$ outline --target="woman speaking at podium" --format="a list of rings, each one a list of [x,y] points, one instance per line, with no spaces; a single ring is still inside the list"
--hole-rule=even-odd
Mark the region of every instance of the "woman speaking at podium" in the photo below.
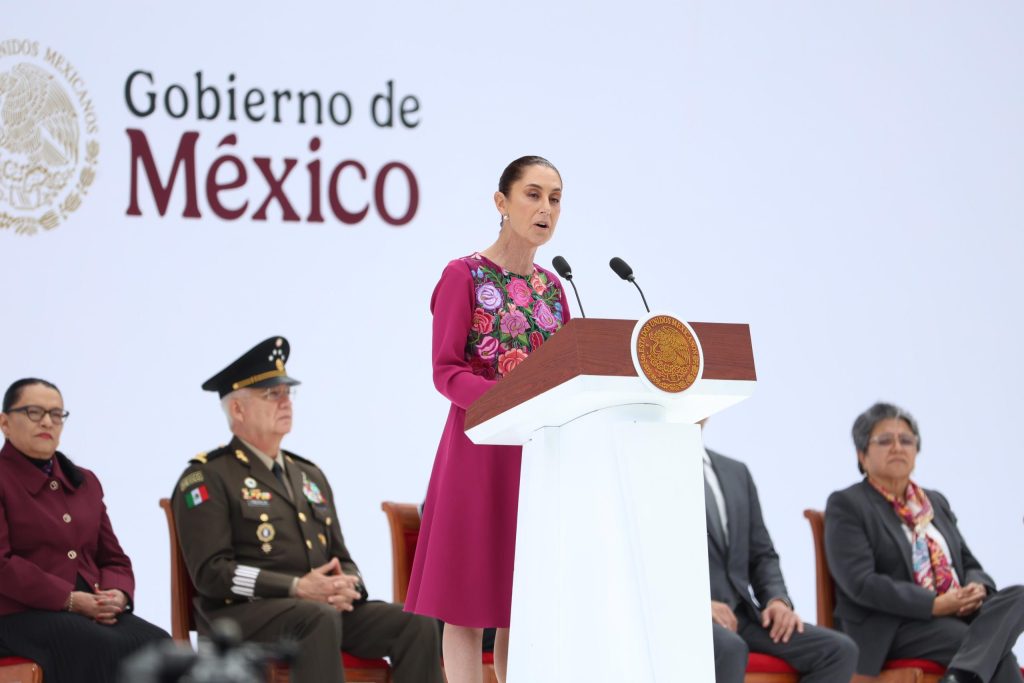
[[[507,659],[521,455],[520,446],[475,445],[466,437],[464,424],[467,408],[569,320],[569,312],[562,285],[555,275],[534,263],[535,251],[551,239],[559,219],[562,190],[561,176],[548,160],[530,155],[511,162],[502,174],[493,200],[501,218],[497,241],[484,250],[448,263],[432,295],[433,331],[432,349],[434,386],[452,403],[430,479],[405,609],[445,621],[443,648],[446,673],[449,683],[480,683],[482,676],[481,643],[483,628],[496,627],[495,668],[499,680],[504,682]]]
[[[57,449],[67,415],[60,392],[49,382],[31,378],[14,382],[4,395],[0,423],[5,440],[0,453],[0,654],[21,656],[40,663],[46,683],[114,683],[121,659],[148,642],[169,638],[167,633],[131,613],[134,579],[130,561],[116,539],[105,508],[102,489],[94,473],[75,465]]]

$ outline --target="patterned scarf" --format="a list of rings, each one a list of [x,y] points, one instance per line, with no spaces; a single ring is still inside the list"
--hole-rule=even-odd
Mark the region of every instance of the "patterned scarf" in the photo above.
[[[959,587],[947,557],[940,544],[925,533],[934,518],[933,508],[925,492],[912,482],[908,482],[905,502],[900,501],[877,483],[869,479],[874,488],[891,504],[897,515],[911,531],[912,559],[915,581],[918,585],[942,595],[951,589]]]

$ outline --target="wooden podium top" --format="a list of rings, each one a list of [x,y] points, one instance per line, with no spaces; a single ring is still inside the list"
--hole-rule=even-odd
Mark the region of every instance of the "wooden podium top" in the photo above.
[[[470,406],[466,419],[466,430],[471,429],[530,399],[581,375],[616,377],[637,377],[629,346],[636,320],[578,318],[572,320],[543,344],[512,372]],[[690,323],[700,342],[705,360],[701,379],[755,381],[756,375],[748,324],[710,323]]]

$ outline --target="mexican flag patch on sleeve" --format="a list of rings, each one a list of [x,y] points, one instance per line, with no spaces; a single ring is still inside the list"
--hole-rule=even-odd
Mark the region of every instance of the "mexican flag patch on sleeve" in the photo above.
[[[201,485],[185,494],[185,500],[187,508],[191,509],[200,505],[204,502],[209,499],[209,494],[205,485]]]

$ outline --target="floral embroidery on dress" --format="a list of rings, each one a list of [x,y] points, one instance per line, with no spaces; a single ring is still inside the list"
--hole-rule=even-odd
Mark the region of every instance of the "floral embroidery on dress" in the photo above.
[[[563,325],[563,313],[559,287],[541,270],[536,267],[528,278],[502,269],[477,253],[466,259],[473,279],[475,306],[465,355],[474,373],[491,379],[508,374],[534,350]]]

